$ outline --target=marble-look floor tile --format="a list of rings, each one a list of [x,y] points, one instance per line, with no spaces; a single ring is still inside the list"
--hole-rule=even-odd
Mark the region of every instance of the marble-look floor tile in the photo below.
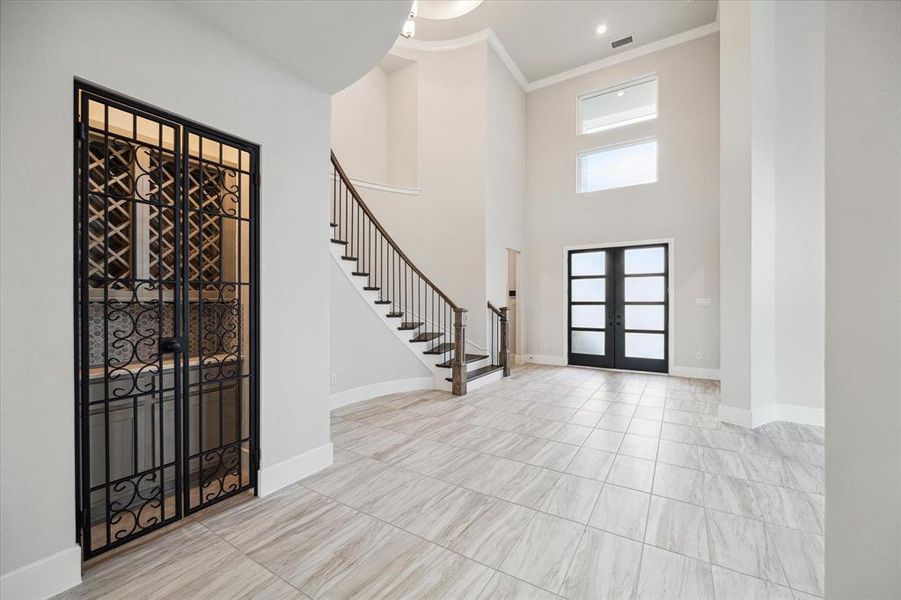
[[[767,532],[773,540],[791,587],[802,591],[820,596],[824,595],[824,540],[823,536],[781,527],[767,525]]]
[[[769,523],[819,534],[824,533],[825,511],[825,497],[786,488],[758,483],[751,483],[752,490],[757,501],[764,519]]]
[[[570,474],[589,478],[601,481],[605,480],[612,465],[616,455],[606,452],[589,448],[581,448],[566,468],[566,472]]]
[[[512,546],[520,537],[536,513],[530,509],[503,501],[499,501],[492,504],[489,508],[467,524],[447,545],[450,549],[493,568],[497,568]]]
[[[567,423],[562,426],[552,435],[548,438],[558,442],[576,445],[581,445],[592,432],[592,428],[586,426]]]
[[[625,433],[631,420],[631,417],[627,416],[612,414],[608,411],[598,422],[597,427],[602,429]]]
[[[758,505],[748,481],[721,475],[716,475],[709,473],[703,473],[704,489],[704,506],[718,510],[749,517],[758,518],[762,516]]]
[[[569,423],[594,428],[601,417],[604,413],[585,410],[579,410],[570,418]]]
[[[612,453],[617,453],[624,438],[625,433],[610,431],[602,429],[595,429],[584,441],[583,446]]]
[[[457,487],[445,496],[425,506],[421,512],[409,514],[400,518],[397,524],[404,529],[442,546],[446,546],[459,535],[477,518],[484,512],[491,508],[492,504],[497,501],[477,492]]]
[[[825,469],[820,466],[792,461],[786,461],[786,466],[789,470],[794,480],[794,488],[807,492],[821,495],[825,495]]]
[[[560,592],[564,597],[574,600],[632,598],[638,579],[642,545],[635,541],[606,532],[588,528],[582,536]]]
[[[630,423],[627,430],[627,433],[636,435],[647,436],[654,438],[658,438],[660,434],[661,424],[659,421],[636,418],[635,416]]]
[[[375,547],[379,546],[392,529],[389,525],[357,512],[338,519],[320,519],[302,526],[293,525],[286,528],[284,534],[270,541],[255,544],[249,555],[254,560],[307,594],[316,596],[324,585],[351,569]]]
[[[572,445],[551,441],[546,441],[544,445],[532,458],[527,461],[530,464],[559,471],[564,471],[579,451],[579,447]]]
[[[654,437],[648,437],[640,435],[626,434],[617,453],[648,460],[656,460],[658,444],[658,439]]]
[[[513,477],[495,495],[500,498],[531,508],[537,507],[561,477],[562,473],[540,467],[529,465],[521,465],[521,467]]]
[[[787,465],[786,461],[781,458],[776,458],[757,455],[741,454],[741,460],[746,474],[746,478],[751,481],[784,487],[795,488],[795,481]]]
[[[692,469],[699,469],[698,446],[666,440],[660,440],[658,448],[657,462],[664,463]]]
[[[513,478],[523,465],[517,462],[508,459],[486,455],[481,455],[478,459],[478,467],[469,470],[469,475],[458,482],[460,486],[489,495],[495,495]]]
[[[782,585],[788,585],[775,545],[766,530],[763,522],[756,520],[714,510],[707,510],[707,520],[710,543],[711,563]]]
[[[582,523],[587,523],[603,486],[601,482],[580,477],[563,474],[541,503],[539,510]]]
[[[432,478],[421,476],[415,479],[370,503],[365,506],[365,512],[385,521],[396,525],[410,515],[422,513],[430,505],[447,496],[455,487],[451,484]]]
[[[724,475],[736,478],[748,479],[739,453],[704,447],[699,447],[699,464],[700,470],[719,475]]]
[[[546,590],[558,590],[574,553],[580,536],[584,526],[564,519],[541,513],[536,513],[523,534],[502,563],[500,570]]]
[[[636,596],[637,600],[681,599],[694,600],[714,599],[714,589],[710,564],[648,545],[644,545],[641,567]]]
[[[608,483],[603,487],[589,522],[590,526],[633,539],[642,541],[645,534],[650,495],[646,493],[626,488],[619,487]]]
[[[652,495],[646,533],[644,541],[649,544],[703,561],[709,561],[708,539],[705,514],[703,507]]]
[[[483,590],[478,600],[555,600],[557,596],[497,570]]]
[[[650,492],[652,488],[652,482],[654,474],[655,462],[622,455],[617,455],[614,461],[607,478],[607,482],[619,486],[631,488],[639,491]]]
[[[704,489],[703,472],[658,462],[654,476],[654,494],[693,504],[703,504],[704,498]]]
[[[406,578],[395,577],[389,570],[384,576],[384,583],[378,582],[370,587],[362,597],[391,599],[400,598],[474,598],[483,590],[494,573],[490,568],[442,548],[432,546],[423,557],[418,568]]]
[[[781,586],[753,577],[714,565],[713,570],[713,577],[715,592],[717,600],[795,600],[790,588]]]
[[[81,584],[55,597],[62,600],[113,598],[123,597],[157,599],[188,597],[214,600],[223,597],[264,597],[279,600],[304,598],[300,592],[234,548],[198,523],[188,523],[161,536],[112,556],[86,570]]]

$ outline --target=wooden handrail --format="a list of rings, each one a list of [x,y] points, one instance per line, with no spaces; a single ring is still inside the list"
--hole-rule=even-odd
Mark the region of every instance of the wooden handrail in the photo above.
[[[447,302],[451,309],[458,311],[459,307],[413,263],[411,259],[401,250],[399,246],[388,233],[365,203],[336,158],[334,151],[331,151],[331,161],[345,186],[350,192],[363,211],[369,218],[376,228],[395,251],[424,282],[433,288],[438,295]]]
[[[502,317],[502,310],[498,308],[493,305],[489,300],[487,303],[487,307],[495,313],[498,317]],[[501,308],[505,309],[508,307],[503,307]]]

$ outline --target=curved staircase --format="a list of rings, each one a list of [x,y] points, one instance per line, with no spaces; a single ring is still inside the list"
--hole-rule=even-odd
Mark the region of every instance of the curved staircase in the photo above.
[[[457,305],[420,270],[399,247],[366,205],[332,152],[331,254],[356,289],[383,322],[433,374],[435,388],[450,391],[459,396],[509,374],[509,353],[507,347],[506,308],[497,309],[488,303],[491,330],[487,352],[467,343],[465,332],[467,310]]]

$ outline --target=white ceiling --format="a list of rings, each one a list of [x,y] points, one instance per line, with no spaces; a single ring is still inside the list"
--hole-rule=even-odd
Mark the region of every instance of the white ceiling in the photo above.
[[[395,42],[409,11],[411,0],[380,0],[372,2],[347,2],[322,0],[278,1],[273,0],[214,2],[195,0],[181,0],[180,4],[245,45],[267,56],[298,75],[315,87],[327,93],[339,91],[360,77],[381,60]]]
[[[434,20],[423,18],[421,9],[416,21],[416,41],[444,41],[458,38],[491,28],[519,68],[527,81],[532,82],[646,44],[716,21],[717,0],[577,1],[573,0],[539,1],[517,0],[485,0],[470,12],[458,18],[446,20]],[[635,42],[616,50],[611,49],[610,42],[631,34]],[[603,22],[608,29],[605,35],[596,35],[596,28]],[[431,0],[419,0],[421,6]]]

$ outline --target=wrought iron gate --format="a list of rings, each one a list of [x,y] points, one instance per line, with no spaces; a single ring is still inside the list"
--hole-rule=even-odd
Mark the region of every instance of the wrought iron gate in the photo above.
[[[77,80],[75,91],[76,138],[75,142],[76,450],[78,533],[85,558],[104,552],[239,492],[256,487],[259,457],[258,414],[258,147]]]

